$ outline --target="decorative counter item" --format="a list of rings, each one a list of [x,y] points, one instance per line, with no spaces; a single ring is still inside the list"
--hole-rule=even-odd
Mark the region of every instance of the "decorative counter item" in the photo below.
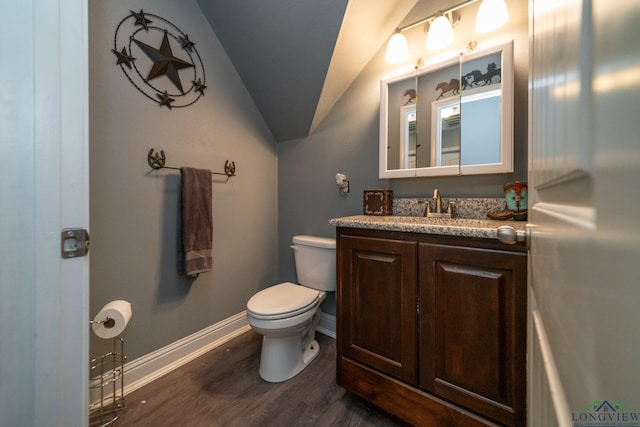
[[[488,212],[487,216],[492,219],[501,220],[506,220],[512,218],[517,221],[527,221],[528,203],[528,187],[527,182],[516,181],[505,184],[503,188],[505,200],[505,209],[498,212]]]
[[[363,190],[363,209],[364,215],[376,215],[381,216],[392,215],[393,203],[393,190],[376,189],[378,190]]]

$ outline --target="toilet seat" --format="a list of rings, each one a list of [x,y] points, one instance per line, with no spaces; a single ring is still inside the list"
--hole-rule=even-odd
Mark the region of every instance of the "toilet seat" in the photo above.
[[[281,319],[297,315],[305,312],[316,306],[321,300],[324,292],[308,288],[289,282],[285,282],[280,284],[267,288],[257,293],[248,301],[247,306],[248,311],[251,316],[257,319],[272,320]]]

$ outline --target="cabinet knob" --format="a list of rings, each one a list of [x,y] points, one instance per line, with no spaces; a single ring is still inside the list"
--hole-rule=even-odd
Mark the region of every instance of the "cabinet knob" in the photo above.
[[[522,242],[527,241],[528,246],[528,232],[518,230],[510,226],[500,226],[497,230],[497,239],[501,242],[507,244],[514,244],[518,242]],[[527,231],[530,229],[527,226]]]

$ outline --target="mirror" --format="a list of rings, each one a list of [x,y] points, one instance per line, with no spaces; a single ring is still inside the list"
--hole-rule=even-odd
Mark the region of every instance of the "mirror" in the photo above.
[[[382,87],[385,93],[385,97],[388,101],[381,105],[381,117],[384,117],[385,135],[390,135],[394,137],[385,137],[385,144],[380,146],[380,162],[384,161],[383,169],[394,171],[410,171],[416,168],[417,132],[417,79],[414,73],[393,79],[389,79]],[[387,121],[387,110],[390,117]]]
[[[381,81],[379,178],[389,178],[504,173],[513,171],[513,42],[466,54],[440,63],[421,68],[413,72]]]
[[[412,104],[403,106],[400,108],[400,145],[399,149],[400,153],[399,160],[399,168],[416,168],[417,134],[416,129],[417,125],[416,104]]]
[[[431,118],[432,116],[431,136],[431,140],[434,141],[431,148],[431,157],[430,164],[433,166],[455,166],[460,164],[460,145],[461,137],[460,114],[460,101],[457,99],[453,100],[446,99],[439,101],[434,101],[432,105]]]

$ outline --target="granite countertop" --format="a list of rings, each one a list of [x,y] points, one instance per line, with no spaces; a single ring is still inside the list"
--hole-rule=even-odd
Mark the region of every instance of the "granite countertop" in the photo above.
[[[512,227],[518,232],[524,233],[526,222],[509,220],[503,221],[484,219],[458,218],[429,218],[414,216],[383,216],[357,215],[330,219],[329,224],[333,226],[392,231],[467,237],[489,238],[496,239],[496,231],[500,226],[507,225]]]

